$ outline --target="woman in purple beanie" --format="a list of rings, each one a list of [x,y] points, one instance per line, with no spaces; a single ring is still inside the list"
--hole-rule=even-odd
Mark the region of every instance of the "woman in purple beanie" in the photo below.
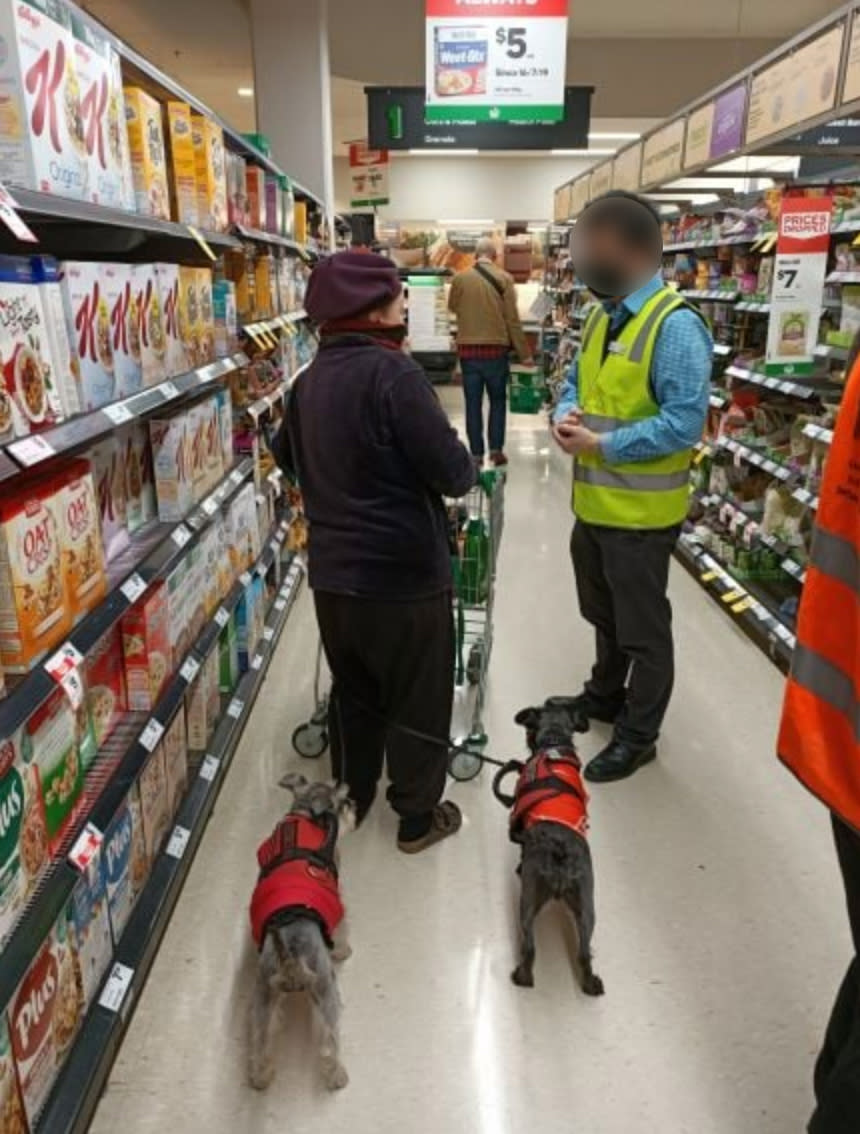
[[[329,725],[334,775],[348,784],[361,821],[372,806],[386,757],[391,784],[387,797],[399,818],[398,848],[407,853],[418,852],[459,830],[463,816],[452,802],[443,802],[453,697],[455,646],[451,599],[451,569],[444,496],[461,497],[473,486],[476,474],[471,456],[450,424],[423,370],[402,350],[406,334],[402,287],[396,268],[384,257],[362,252],[342,252],[322,261],[312,273],[304,307],[320,327],[321,341],[316,360],[293,386],[286,423],[275,442],[279,465],[298,475],[309,525],[309,573],[323,645],[333,678]],[[397,726],[443,740],[432,744]]]

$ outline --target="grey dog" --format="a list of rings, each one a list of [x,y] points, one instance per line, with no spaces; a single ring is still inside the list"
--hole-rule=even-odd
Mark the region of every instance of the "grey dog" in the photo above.
[[[258,853],[262,869],[250,910],[260,952],[256,981],[249,1016],[249,1080],[254,1089],[266,1089],[274,1076],[273,1033],[279,1004],[286,992],[307,991],[322,1021],[321,1057],[324,1080],[330,1091],[345,1087],[349,1077],[341,1062],[339,1028],[342,1006],[333,963],[344,960],[351,954],[338,890],[336,844],[339,835],[355,826],[355,812],[345,787],[326,783],[309,783],[301,774],[288,774],[279,783],[294,794],[293,806]],[[280,905],[285,895],[288,905]]]
[[[519,964],[511,975],[515,985],[532,987],[535,955],[534,921],[541,910],[550,899],[562,900],[572,912],[578,931],[578,958],[581,988],[589,996],[602,996],[605,987],[592,968],[591,943],[595,925],[594,878],[591,854],[586,837],[588,797],[580,775],[581,765],[572,739],[575,731],[585,731],[588,727],[568,698],[551,698],[541,707],[526,708],[516,715],[515,722],[525,727],[531,756],[528,762],[511,761],[498,772],[493,786],[497,798],[511,810],[510,838],[523,848],[518,872],[521,877],[520,928],[521,947]],[[519,774],[515,796],[501,792],[501,781],[513,771]]]

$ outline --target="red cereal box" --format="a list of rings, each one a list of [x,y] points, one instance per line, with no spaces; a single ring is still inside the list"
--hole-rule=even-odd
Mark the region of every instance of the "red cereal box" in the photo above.
[[[158,582],[129,610],[122,620],[123,651],[129,709],[135,711],[148,711],[154,708],[170,672],[170,646],[167,593],[164,583]]]
[[[104,635],[88,653],[86,661],[90,710],[97,746],[102,746],[122,719],[128,707],[123,660],[123,641],[120,625],[115,625]]]

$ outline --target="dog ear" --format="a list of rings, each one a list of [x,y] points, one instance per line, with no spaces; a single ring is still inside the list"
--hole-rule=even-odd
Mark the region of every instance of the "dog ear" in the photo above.
[[[288,772],[279,780],[279,786],[294,793],[307,786],[308,781],[303,774],[294,772]]]
[[[515,723],[522,726],[528,730],[534,730],[539,723],[540,717],[540,709],[533,707],[521,709],[514,718]]]

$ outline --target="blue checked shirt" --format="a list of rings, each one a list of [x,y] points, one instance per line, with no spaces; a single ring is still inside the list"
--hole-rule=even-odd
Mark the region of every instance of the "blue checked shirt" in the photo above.
[[[690,310],[682,308],[667,316],[660,329],[655,347],[650,377],[652,393],[661,410],[654,417],[622,427],[601,437],[600,446],[605,462],[613,464],[653,460],[691,447],[701,439],[708,409],[713,359],[713,340],[703,320]],[[614,332],[620,330],[665,283],[658,274],[647,284],[618,303],[604,302]],[[579,361],[577,357],[569,369],[554,418],[556,422],[578,407]]]

